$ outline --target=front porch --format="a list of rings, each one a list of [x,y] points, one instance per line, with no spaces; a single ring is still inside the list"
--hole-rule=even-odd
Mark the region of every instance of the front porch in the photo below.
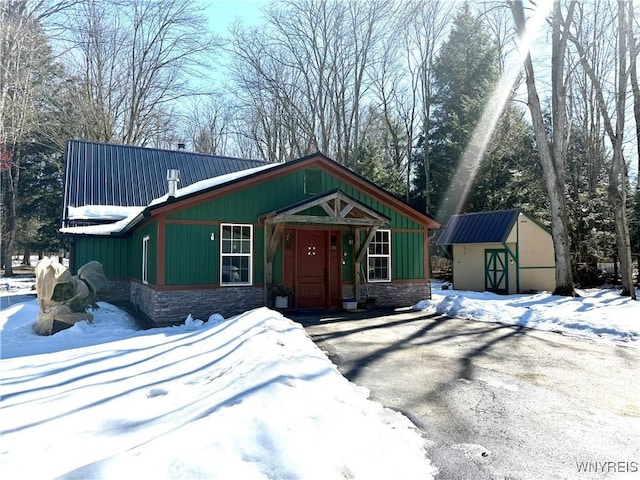
[[[365,291],[361,288],[367,277],[364,269],[365,255],[379,228],[390,224],[389,218],[340,191],[335,190],[263,215],[259,218],[265,229],[265,276],[264,295],[265,305],[273,306],[272,289],[277,285],[281,285],[293,291],[291,308],[339,308],[343,298],[362,299]],[[282,265],[280,277],[274,279],[274,264],[278,251]]]

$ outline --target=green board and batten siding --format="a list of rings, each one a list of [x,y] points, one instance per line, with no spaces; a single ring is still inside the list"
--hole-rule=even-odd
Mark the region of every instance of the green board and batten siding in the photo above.
[[[154,284],[157,280],[157,263],[155,260],[158,254],[158,224],[157,220],[152,220],[135,231],[130,238],[131,246],[131,254],[130,277],[142,281],[142,243],[145,236],[149,235],[148,254],[148,282]]]
[[[209,225],[174,223],[166,223],[166,230],[165,285],[206,285],[219,284],[219,279],[220,225]],[[253,283],[263,283],[264,247],[263,239],[264,235],[262,227],[254,226],[253,259],[254,266]]]
[[[74,239],[71,262],[73,275],[77,273],[78,268],[91,261],[97,261],[103,264],[105,276],[111,279],[125,279],[131,277],[129,255],[132,250],[129,246],[129,242],[125,239],[112,237],[90,237],[78,237]]]
[[[72,272],[77,274],[77,269],[88,262],[94,260],[103,264],[105,275],[111,279],[123,279],[132,278],[141,280],[142,262],[142,240],[144,236],[149,235],[149,253],[148,278],[150,283],[156,283],[156,262],[151,259],[157,258],[157,221],[153,220],[137,230],[129,237],[105,237],[81,236],[74,238],[72,253]]]
[[[391,259],[392,265],[392,279],[419,279],[424,278],[425,274],[424,268],[425,264],[424,253],[424,233],[403,231],[397,232],[392,231],[391,245],[392,253]]]
[[[257,219],[258,215],[270,212],[291,204],[308,199],[309,195],[304,193],[304,170],[297,170],[265,181],[256,186],[238,191],[233,192],[218,199],[208,201],[203,203],[168,215],[167,219],[196,220],[215,219],[224,222],[247,223],[254,223]],[[421,225],[400,214],[352,186],[320,169],[322,174],[323,190],[328,191],[338,189],[362,203],[379,212],[391,218],[391,228],[410,229],[422,229]]]
[[[264,181],[257,185],[232,192],[226,195],[171,213],[167,215],[166,285],[182,285],[189,281],[193,284],[210,284],[219,282],[218,276],[220,223],[246,223],[254,225],[254,274],[253,283],[264,282],[264,229],[256,223],[259,216],[309,198],[309,194],[304,193],[305,170],[298,170]],[[327,191],[338,189],[362,203],[390,218],[392,233],[392,266],[394,279],[424,279],[424,231],[423,226],[374,199],[370,196],[322,170],[314,170],[322,172],[322,190]],[[281,248],[279,248],[274,263],[274,279],[282,278],[282,265]],[[353,268],[348,261],[343,270],[343,281],[353,281]],[[171,221],[214,221],[218,224],[208,226],[179,223],[172,224]],[[303,212],[315,215],[327,215],[319,206]],[[348,231],[343,234],[343,245],[347,242]],[[211,241],[211,233],[214,233],[215,241]]]
[[[307,199],[311,196],[305,193],[305,170],[320,172],[323,191],[340,190],[365,205],[389,217],[392,231],[392,279],[424,279],[424,227],[410,218],[385,205],[359,189],[321,169],[299,169],[270,178],[261,183],[167,214],[165,226],[165,284],[169,286],[188,285],[210,285],[219,283],[220,223],[244,223],[253,225],[253,283],[259,284],[264,282],[264,228],[257,223],[259,216]],[[96,260],[105,265],[105,274],[110,278],[130,278],[141,280],[142,242],[143,237],[149,234],[149,283],[157,283],[157,266],[154,260],[158,258],[158,221],[152,220],[137,228],[129,237],[77,237],[74,241],[73,265],[75,269],[89,261]],[[280,246],[274,260],[274,279],[282,278],[282,249]],[[353,281],[352,258],[348,258],[343,270],[342,281]],[[306,212],[319,215],[327,215],[322,209],[316,207]],[[349,232],[344,231],[342,245],[346,245]],[[210,223],[188,223],[189,221]]]

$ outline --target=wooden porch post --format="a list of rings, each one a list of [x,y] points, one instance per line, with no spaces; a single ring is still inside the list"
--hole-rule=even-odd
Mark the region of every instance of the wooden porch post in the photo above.
[[[359,253],[360,251],[360,229],[355,227],[354,232],[354,243],[353,247],[354,257],[354,265],[353,288],[353,297],[357,299],[360,285],[360,277],[361,265]]]
[[[285,229],[285,222],[280,222],[274,225],[271,223],[265,222],[265,273],[264,286],[265,304],[268,305],[269,297],[268,289],[273,284],[273,262],[279,244]]]

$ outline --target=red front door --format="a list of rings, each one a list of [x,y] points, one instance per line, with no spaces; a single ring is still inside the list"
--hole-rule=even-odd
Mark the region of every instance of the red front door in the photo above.
[[[328,240],[326,231],[299,230],[297,241],[297,275],[296,284],[298,308],[304,308],[323,307],[327,306],[327,252]]]

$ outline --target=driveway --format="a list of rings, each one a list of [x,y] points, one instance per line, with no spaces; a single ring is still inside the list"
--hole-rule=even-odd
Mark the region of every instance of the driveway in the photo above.
[[[471,321],[407,310],[394,310],[360,313],[332,312],[297,312],[286,315],[303,324],[312,339],[332,360],[349,380],[370,390],[372,399],[405,414],[424,432],[427,454],[439,469],[441,479],[541,479],[638,478],[640,470],[640,350],[519,327]]]

